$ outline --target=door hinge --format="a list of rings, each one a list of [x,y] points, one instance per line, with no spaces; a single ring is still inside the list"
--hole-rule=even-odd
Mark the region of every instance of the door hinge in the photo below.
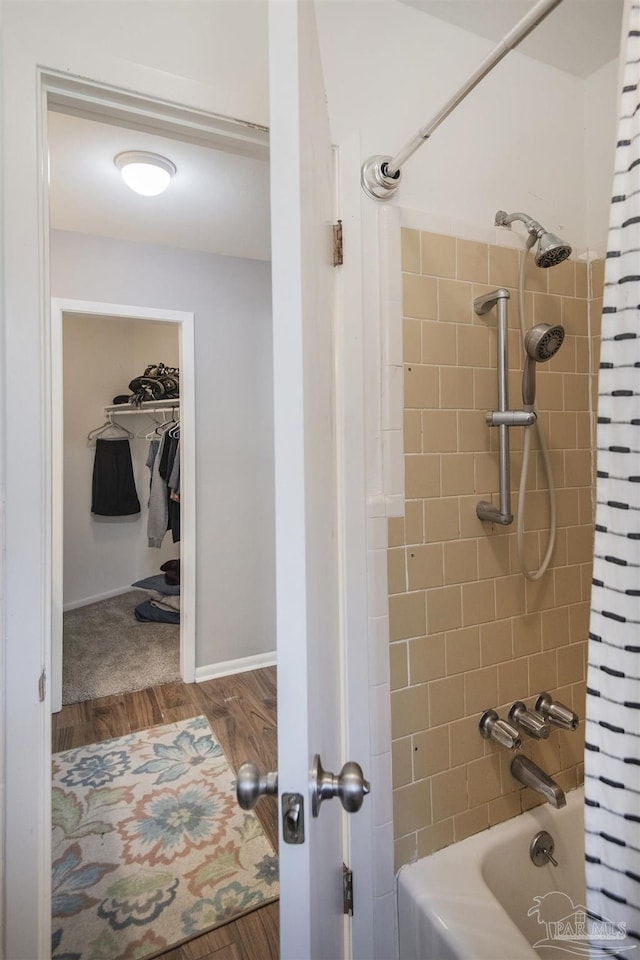
[[[38,685],[38,689],[39,701],[42,702],[45,700],[46,686],[46,671],[47,670],[43,669],[39,678]]]
[[[333,225],[333,263],[334,267],[343,264],[343,233],[342,220],[338,220],[336,224]]]
[[[353,873],[343,862],[343,911],[345,915],[352,917],[354,913],[353,888]]]

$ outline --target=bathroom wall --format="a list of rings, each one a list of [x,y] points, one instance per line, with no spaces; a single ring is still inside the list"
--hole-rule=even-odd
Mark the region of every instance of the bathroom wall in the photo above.
[[[610,198],[613,192],[613,174],[614,146],[616,141],[618,108],[618,61],[614,60],[597,71],[585,80],[584,115],[585,145],[584,153],[585,171],[585,212],[586,246],[591,252],[592,257],[601,258],[605,257],[610,208]]]
[[[363,273],[366,441],[367,445],[369,666],[371,711],[372,775],[379,786],[373,798],[376,859],[376,943],[384,943],[393,912],[393,864],[387,855],[398,819],[398,789],[403,789],[401,805],[418,823],[395,841],[416,856],[420,831],[422,853],[432,826],[430,782],[424,790],[425,774],[418,769],[416,779],[424,784],[413,789],[413,763],[395,788],[395,812],[385,789],[392,765],[387,604],[380,598],[386,594],[387,519],[402,511],[402,444],[399,419],[402,367],[399,341],[401,292],[394,278],[400,275],[398,221],[407,226],[485,243],[500,242],[493,227],[496,209],[525,210],[570,240],[576,254],[605,248],[615,137],[612,128],[616,98],[614,64],[585,81],[513,51],[449,118],[404,167],[402,185],[395,198],[383,205],[361,198],[361,251],[350,246],[358,224],[345,224],[346,256],[362,254]],[[487,41],[390,0],[335,1],[316,5],[333,139],[350,147],[361,159],[398,150],[459,86],[494,45]],[[406,694],[419,700],[417,732],[427,733],[426,683],[414,671],[413,682],[423,690]],[[404,642],[407,676],[401,689],[409,689],[409,646],[427,636],[426,631]],[[358,181],[345,177],[341,189],[355,189]],[[521,242],[517,228],[509,237],[514,248]],[[398,780],[397,746],[392,763]],[[401,522],[391,520],[391,537]],[[587,157],[587,143],[598,145]]]
[[[71,314],[63,318],[64,458],[64,608],[82,605],[129,588],[134,581],[159,571],[160,563],[179,554],[180,546],[173,543],[171,534],[166,535],[161,549],[149,548],[147,536],[149,473],[146,463],[149,445],[143,436],[155,427],[149,415],[137,414],[116,417],[116,422],[139,436],[130,441],[133,472],[141,510],[137,515],[121,517],[98,517],[91,514],[92,475],[95,449],[87,444],[88,433],[105,422],[104,406],[112,404],[115,394],[128,394],[128,383],[154,361],[179,366],[179,329],[177,324]]]
[[[509,773],[510,754],[479,736],[478,721],[482,711],[494,706],[504,716],[513,700],[531,701],[545,689],[584,716],[585,664],[592,553],[592,450],[590,300],[588,265],[571,260],[546,271],[528,264],[525,307],[527,323],[562,322],[568,334],[557,357],[537,368],[538,404],[549,441],[557,491],[558,529],[552,567],[539,583],[526,582],[518,568],[514,529],[481,523],[474,512],[478,499],[497,500],[498,478],[497,435],[485,425],[485,412],[497,404],[495,310],[480,318],[472,310],[472,299],[499,285],[510,289],[509,311],[510,393],[512,407],[520,403],[521,367],[517,298],[519,250],[402,228],[405,514],[388,522],[388,563],[395,856],[396,867],[512,816],[538,802],[537,794],[519,787]],[[583,723],[575,734],[554,730],[546,743],[527,740],[523,750],[569,791],[582,779]],[[540,451],[532,457],[528,485],[525,544],[529,567],[537,568],[545,550],[548,515]],[[522,430],[511,429],[512,509],[517,516]],[[601,287],[602,267],[593,271],[593,284]]]
[[[196,495],[197,542],[196,547],[196,668],[275,652],[275,600],[273,486],[273,435],[271,345],[271,284],[269,263],[52,230],[51,247],[51,289],[55,297],[191,311],[195,313]]]
[[[608,209],[615,143],[616,63],[609,64],[585,80],[515,51],[511,51],[446,120],[403,168],[402,187],[390,202],[443,220],[439,232],[485,240],[472,231],[491,226],[497,209],[526,210],[549,229],[569,237],[577,253],[597,243],[600,255],[608,224]],[[336,0],[316,5],[333,139],[340,144],[357,129],[363,157],[397,152],[442,106],[493,48],[495,43],[393,0]]]

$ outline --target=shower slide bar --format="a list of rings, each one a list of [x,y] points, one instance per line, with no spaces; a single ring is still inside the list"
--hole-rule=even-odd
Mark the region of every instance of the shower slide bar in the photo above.
[[[373,199],[386,200],[395,192],[400,182],[402,166],[432,134],[437,128],[494,67],[531,32],[559,5],[562,0],[539,0],[531,10],[520,20],[468,78],[461,87],[434,116],[394,157],[378,155],[373,156],[363,164],[361,175],[361,182],[364,192]]]
[[[489,426],[497,426],[499,431],[499,508],[487,501],[480,501],[476,506],[476,513],[479,519],[503,525],[510,525],[513,521],[510,499],[510,454],[508,429],[512,426],[529,426],[536,422],[537,416],[533,410],[509,410],[508,401],[507,305],[510,294],[506,288],[499,288],[474,300],[474,311],[481,316],[490,311],[495,306],[497,310],[497,363],[498,385],[498,410],[487,413],[486,421]]]

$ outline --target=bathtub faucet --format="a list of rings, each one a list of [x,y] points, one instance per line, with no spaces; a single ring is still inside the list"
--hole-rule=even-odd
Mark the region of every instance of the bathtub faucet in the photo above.
[[[557,809],[565,806],[566,802],[565,794],[558,784],[532,761],[525,756],[517,755],[513,760],[510,767],[512,776],[524,785],[531,788],[539,793]]]
[[[479,723],[479,728],[483,738],[493,740],[511,750],[518,750],[521,746],[521,739],[517,729],[508,722],[500,719],[496,711],[492,709],[484,712],[481,717]]]
[[[550,732],[550,724],[540,713],[528,710],[522,701],[516,701],[511,707],[508,715],[509,721],[525,730],[531,736],[537,739],[548,739]]]
[[[579,719],[576,713],[558,701],[554,701],[548,692],[542,692],[536,700],[535,710],[551,723],[565,730],[576,730],[579,723]]]

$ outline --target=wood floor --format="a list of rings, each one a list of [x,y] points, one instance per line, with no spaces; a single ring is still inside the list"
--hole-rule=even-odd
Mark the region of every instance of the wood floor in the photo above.
[[[53,717],[53,753],[120,736],[156,725],[205,714],[234,771],[245,760],[255,760],[262,771],[277,770],[276,697],[276,667],[272,667],[196,684],[170,683],[135,692],[68,705]],[[165,960],[279,960],[279,905],[277,901],[161,955]],[[263,798],[257,805],[256,812],[268,837],[276,850],[278,842],[277,805],[271,798]]]

